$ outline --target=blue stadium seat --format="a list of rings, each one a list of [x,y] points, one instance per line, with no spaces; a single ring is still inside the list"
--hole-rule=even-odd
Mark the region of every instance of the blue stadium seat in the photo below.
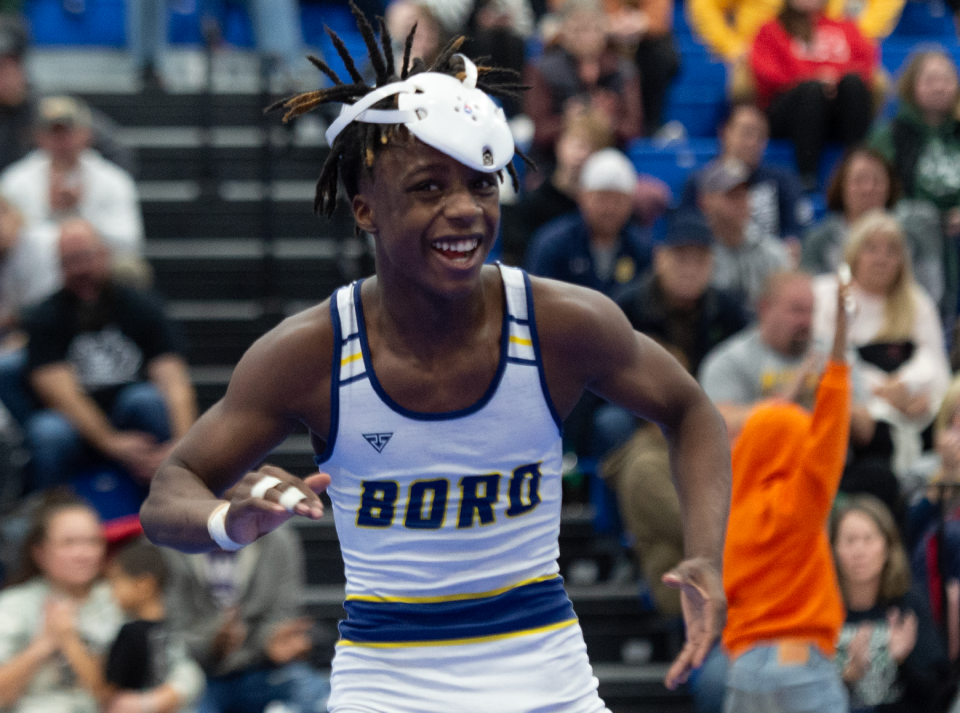
[[[683,51],[680,71],[674,81],[675,85],[707,86],[725,88],[727,80],[727,69],[725,64],[701,46],[691,42],[682,44],[687,48]]]
[[[938,38],[920,37],[891,36],[881,45],[881,59],[884,66],[892,75],[897,76],[902,69],[905,62],[912,52],[922,49],[926,46],[945,50],[953,56],[955,62],[960,62],[960,47],[955,36],[944,41],[938,41]]]
[[[251,48],[255,46],[252,26],[245,7],[240,3],[225,2],[214,8],[224,41],[236,47]],[[201,13],[195,4],[189,12],[184,12],[175,6],[170,11],[168,17],[168,38],[171,44],[192,45],[201,45],[204,41],[201,26]]]
[[[796,171],[795,155],[792,145],[788,140],[771,140],[764,155],[764,160],[772,164],[783,166]],[[838,143],[829,143],[824,146],[817,172],[821,191],[825,189],[830,176],[843,154],[843,149]]]
[[[649,139],[640,139],[631,143],[627,150],[627,154],[639,172],[653,175],[668,184],[676,200],[680,196],[688,176],[714,158],[719,153],[719,141],[715,138],[691,138],[686,141],[672,143],[666,146]],[[783,140],[771,140],[764,155],[764,161],[796,170],[794,152],[791,142]],[[827,181],[842,153],[840,146],[836,144],[828,144],[824,150],[818,173],[821,185],[825,187]],[[824,198],[819,194],[811,197],[814,207],[815,218],[819,219],[825,210]]]
[[[86,0],[82,5],[84,11],[75,13],[65,10],[61,0],[27,0],[24,10],[29,22],[34,42],[39,46],[80,45],[115,47],[126,47],[125,19],[126,15],[124,0]],[[223,38],[228,43],[234,46],[249,48],[254,46],[253,30],[243,3],[225,2],[214,6]],[[168,39],[175,44],[203,44],[199,9],[194,5],[190,12],[184,12],[175,7],[168,13]]]
[[[684,4],[681,2],[675,2],[673,10],[673,33],[676,38],[685,37],[689,37],[693,34],[686,16]]]
[[[942,0],[911,0],[905,4],[900,20],[892,33],[890,37],[909,37],[916,41],[923,39],[932,40],[938,40],[952,44],[956,42],[956,35],[950,11]]]
[[[332,43],[323,27],[327,26],[339,35],[362,72],[364,67],[367,50],[350,11],[346,4],[320,3],[303,3],[301,8],[304,42],[311,47],[319,47],[321,56],[340,77],[349,82],[349,76]]]
[[[631,143],[627,150],[627,154],[639,172],[650,174],[662,180],[668,184],[675,197],[679,197],[688,175],[715,157],[719,149],[719,141],[714,138],[693,138],[686,141],[663,146],[657,142],[647,139],[640,139]]]
[[[669,93],[665,114],[666,120],[676,120],[682,123],[691,137],[704,138],[716,136],[717,124],[721,121],[726,111],[725,85],[721,83],[714,85],[674,84]]]
[[[80,6],[84,11],[75,13],[65,10],[61,0],[30,0],[24,4],[24,11],[30,25],[33,42],[38,45],[98,45],[110,47],[125,47],[125,3],[121,0],[88,0]]]

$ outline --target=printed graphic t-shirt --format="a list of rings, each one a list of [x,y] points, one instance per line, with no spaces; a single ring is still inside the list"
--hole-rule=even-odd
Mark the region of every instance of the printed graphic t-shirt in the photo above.
[[[83,303],[72,293],[62,289],[39,305],[26,316],[25,325],[28,336],[28,370],[65,361],[74,368],[79,384],[105,411],[109,411],[117,394],[124,385],[145,380],[147,363],[159,355],[181,352],[180,339],[173,323],[166,318],[158,297],[148,292],[112,285],[107,287],[97,303]]]

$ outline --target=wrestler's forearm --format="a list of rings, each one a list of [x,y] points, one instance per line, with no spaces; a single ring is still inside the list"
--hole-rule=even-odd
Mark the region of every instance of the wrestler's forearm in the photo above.
[[[731,483],[730,451],[724,422],[717,409],[701,391],[684,409],[676,424],[664,430],[670,449],[670,458],[673,478],[679,497],[684,538],[685,557],[706,558],[720,566],[729,511]]]
[[[173,458],[168,458],[160,467],[151,482],[150,492],[140,511],[140,518],[145,533],[152,542],[187,552],[202,552],[212,550],[215,546],[206,526],[212,512],[223,502],[194,474]]]

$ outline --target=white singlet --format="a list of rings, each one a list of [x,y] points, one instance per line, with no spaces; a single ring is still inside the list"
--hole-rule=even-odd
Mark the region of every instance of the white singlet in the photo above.
[[[498,371],[484,396],[470,408],[444,413],[416,413],[399,406],[383,390],[372,367],[360,297],[361,281],[336,291],[330,301],[335,333],[330,435],[325,452],[315,459],[333,477],[329,492],[345,565],[347,619],[340,624],[340,639],[333,665],[329,710],[333,713],[549,713],[605,713],[573,608],[564,591],[557,564],[561,498],[561,422],[549,398],[540,357],[529,279],[520,269],[500,266],[506,300]]]

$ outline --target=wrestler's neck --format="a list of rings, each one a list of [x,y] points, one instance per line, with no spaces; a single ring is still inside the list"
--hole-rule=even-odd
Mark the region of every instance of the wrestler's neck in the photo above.
[[[400,279],[395,280],[379,275],[371,279],[370,290],[364,291],[363,304],[369,328],[376,329],[378,336],[389,344],[404,345],[412,351],[436,350],[441,351],[472,341],[475,334],[487,324],[495,310],[497,324],[502,318],[502,295],[499,277],[489,275],[478,279],[474,288],[462,294],[440,295]]]

